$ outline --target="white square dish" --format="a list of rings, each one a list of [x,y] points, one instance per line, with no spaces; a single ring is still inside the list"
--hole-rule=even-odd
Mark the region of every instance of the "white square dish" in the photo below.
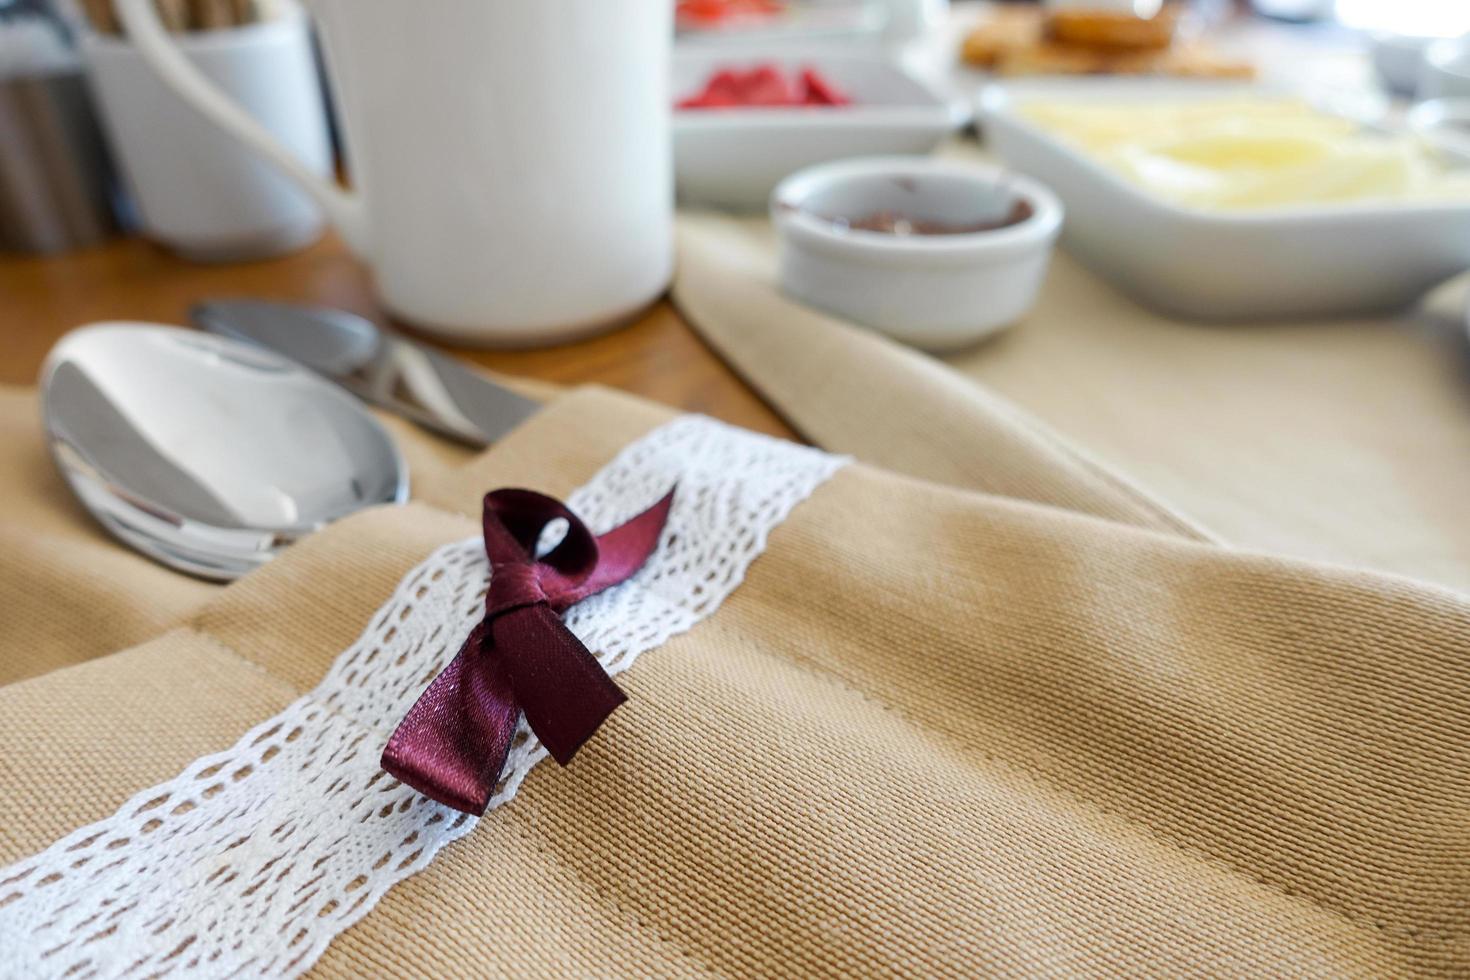
[[[764,209],[774,185],[791,173],[814,164],[855,156],[927,153],[969,118],[965,107],[951,103],[881,55],[818,53],[759,57],[711,48],[675,52],[672,87],[676,102],[696,93],[713,73],[725,68],[746,69],[769,63],[790,74],[811,67],[853,99],[853,105],[838,107],[751,108],[675,110],[673,123],[676,181],[680,202],[744,210]]]
[[[1162,311],[1197,319],[1219,320],[1374,313],[1407,307],[1442,281],[1470,267],[1470,201],[1317,204],[1224,212],[1187,208],[1152,195],[1015,111],[1029,101],[1128,102],[1278,95],[1252,86],[1127,80],[1091,81],[1084,85],[1040,82],[989,86],[977,97],[978,113],[987,143],[1011,168],[1044,182],[1062,199],[1068,213],[1062,239],[1065,248],[1139,300]]]

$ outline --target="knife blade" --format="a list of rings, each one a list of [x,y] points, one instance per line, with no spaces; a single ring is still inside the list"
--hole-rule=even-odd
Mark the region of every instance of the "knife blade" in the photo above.
[[[499,440],[542,406],[472,371],[453,358],[381,328],[368,319],[340,309],[246,299],[222,299],[198,303],[189,310],[192,322],[206,331],[269,348],[321,374],[368,403],[385,408],[431,430],[477,447]]]

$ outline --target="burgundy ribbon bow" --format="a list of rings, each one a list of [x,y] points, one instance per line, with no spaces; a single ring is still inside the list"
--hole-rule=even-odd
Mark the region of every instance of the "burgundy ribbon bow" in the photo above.
[[[433,799],[464,812],[482,815],[499,780],[521,713],[549,753],[564,766],[626,696],[558,616],[572,605],[632,576],[655,550],[673,501],[673,490],[648,510],[597,538],[564,504],[550,497],[524,489],[501,489],[484,497],[483,535],[491,570],[485,618],[475,627],[456,656],[421,695],[390,738],[380,761],[385,771]],[[565,537],[539,560],[534,553],[544,528],[558,517],[568,522]]]

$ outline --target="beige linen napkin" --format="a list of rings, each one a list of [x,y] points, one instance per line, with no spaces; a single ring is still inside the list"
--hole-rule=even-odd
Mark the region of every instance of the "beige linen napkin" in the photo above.
[[[1017,416],[1008,399],[1107,465],[1117,468],[1232,544],[1410,574],[1470,592],[1470,354],[1458,292],[1419,316],[1343,322],[1212,325],[1176,322],[1143,309],[1065,255],[1057,254],[1037,308],[1014,330],[940,361],[786,299],[775,282],[775,238],[765,220],[687,213],[680,218],[676,301],[697,330],[800,430],[827,448],[957,485],[984,488],[995,477],[996,419]]]
[[[853,465],[837,474],[777,528],[742,586],[704,623],[647,654],[621,679],[632,698],[568,768],[537,767],[518,795],[338,938],[314,969],[320,976],[1111,973],[1135,975],[1462,975],[1470,970],[1470,599],[1404,580],[1235,552],[1158,529],[1169,523],[1043,440],[996,464],[1007,481],[1071,499],[1079,512]],[[316,682],[414,563],[439,544],[475,533],[474,503],[485,488],[516,483],[563,495],[666,414],[631,398],[589,389],[559,399],[496,448],[459,466],[443,463],[418,505],[370,510],[331,527],[190,610],[170,597],[174,628],[142,645],[0,689],[0,863],[22,858],[232,740]],[[152,584],[139,582],[131,604],[151,607]],[[82,608],[92,581],[78,581],[69,601]],[[31,653],[5,635],[4,658]]]

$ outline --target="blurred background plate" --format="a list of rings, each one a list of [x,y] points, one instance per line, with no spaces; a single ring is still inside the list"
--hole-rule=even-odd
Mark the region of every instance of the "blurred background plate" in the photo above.
[[[676,103],[698,91],[713,74],[725,69],[745,70],[767,64],[791,75],[810,67],[852,99],[852,105],[833,107],[797,106],[676,110],[674,126],[676,181],[680,202],[750,211],[764,208],[771,191],[782,178],[807,166],[847,157],[927,153],[970,119],[965,105],[948,100],[894,62],[877,54],[843,53],[814,49],[804,56],[794,53],[773,57],[740,56],[729,51],[685,49],[674,55],[673,86]]]
[[[990,148],[1010,167],[1044,182],[1061,198],[1068,212],[1062,240],[1068,250],[1146,305],[1173,315],[1210,320],[1373,313],[1405,308],[1447,278],[1470,267],[1470,200],[1364,200],[1208,210],[1182,205],[1142,188],[1079,146],[1045,129],[1020,111],[1028,102],[1138,106],[1156,102],[1195,102],[1206,99],[1281,98],[1280,90],[1253,85],[1153,80],[1095,79],[1080,83],[1046,82],[996,84],[983,89],[976,103]]]

